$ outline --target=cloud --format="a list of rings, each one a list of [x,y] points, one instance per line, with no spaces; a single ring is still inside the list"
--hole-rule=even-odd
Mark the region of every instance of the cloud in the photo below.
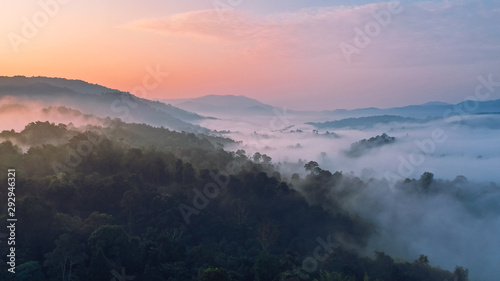
[[[371,4],[356,8],[340,7],[310,8],[291,13],[274,14],[262,16],[236,10],[225,11],[223,19],[216,10],[204,10],[184,13],[162,18],[144,19],[135,21],[126,26],[134,29],[155,32],[169,36],[179,36],[192,37],[203,40],[216,41],[225,44],[241,45],[242,52],[269,56],[279,54],[286,56],[313,56],[319,54],[329,54],[333,50],[338,49],[339,39],[348,36],[351,25],[361,23],[364,15],[377,8],[380,4]]]
[[[134,21],[126,26],[133,29],[156,32],[164,35],[190,37],[227,44],[244,54],[259,56],[298,57],[311,57],[326,55],[338,60],[345,60],[339,45],[343,42],[353,44],[355,27],[364,30],[368,23],[376,21],[373,14],[388,9],[388,2],[355,6],[339,6],[302,9],[294,12],[258,15],[238,10],[224,11],[223,17],[215,10],[204,10],[184,13],[162,18],[144,19]],[[480,1],[468,2],[458,1],[426,2],[402,3],[403,12],[392,15],[390,23],[381,29],[379,35],[374,37],[362,56],[365,61],[375,60],[382,63],[394,65],[452,63],[468,63],[472,61],[494,59],[500,43],[500,32],[498,28],[500,21],[500,10],[492,8]]]
[[[227,12],[224,21],[219,18],[218,13],[214,10],[204,10],[184,13],[164,18],[148,19],[139,20],[132,23],[129,26],[136,29],[158,32],[167,35],[180,35],[221,40],[237,41],[244,40],[254,32],[256,32],[257,27],[256,24],[249,15],[243,13],[231,12]]]

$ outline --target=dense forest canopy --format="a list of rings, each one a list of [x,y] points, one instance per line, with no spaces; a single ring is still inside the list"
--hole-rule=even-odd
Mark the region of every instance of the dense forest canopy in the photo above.
[[[305,280],[376,281],[467,280],[468,271],[459,266],[452,272],[433,267],[425,253],[411,261],[398,260],[378,251],[368,258],[356,250],[363,248],[369,236],[376,230],[374,226],[343,208],[342,202],[331,201],[326,205],[317,200],[341,184],[361,188],[367,184],[357,178],[321,169],[316,162],[308,162],[304,167],[309,173],[304,179],[296,174],[290,178],[282,177],[268,155],[246,155],[246,151],[226,152],[223,146],[234,142],[224,138],[180,132],[138,124],[127,124],[117,120],[110,120],[106,127],[88,126],[80,129],[70,125],[41,122],[29,123],[22,132],[8,131],[0,132],[0,170],[16,168],[17,227],[16,280],[132,280],[181,280]],[[428,187],[433,178],[430,173],[417,181],[403,183],[416,189]],[[0,189],[0,200],[7,201],[7,189]],[[2,269],[0,279],[7,280],[13,276]],[[0,173],[0,181],[6,182],[7,173]],[[1,243],[2,252],[7,252],[7,243]],[[6,210],[2,210],[1,220],[6,220]]]

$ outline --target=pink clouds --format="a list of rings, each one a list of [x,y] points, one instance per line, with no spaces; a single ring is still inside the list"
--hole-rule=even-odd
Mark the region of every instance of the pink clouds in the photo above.
[[[117,6],[105,13],[95,13],[95,0],[71,5],[18,56],[6,55],[2,65],[4,75],[35,75],[58,76],[83,79],[128,91],[141,84],[144,67],[158,64],[173,74],[165,84],[150,93],[159,97],[192,97],[210,94],[241,94],[281,105],[286,102],[290,107],[317,109],[371,106],[385,107],[434,100],[458,102],[473,90],[476,77],[481,74],[500,73],[500,11],[499,0],[451,1],[401,1],[403,12],[392,15],[390,23],[382,27],[359,52],[353,53],[350,64],[341,49],[341,43],[355,45],[356,29],[365,32],[366,25],[377,22],[373,14],[387,9],[387,2],[360,5],[312,7],[326,3],[340,3],[324,1],[247,1],[231,10],[225,11],[222,18],[209,1],[158,1],[126,4],[113,0]],[[7,17],[16,22],[24,15],[31,14],[20,7],[21,14]],[[282,11],[265,14],[256,11]],[[291,6],[308,8],[292,10]],[[87,13],[92,10],[92,21]]]
[[[158,32],[167,35],[177,35],[192,36],[202,38],[207,38],[220,40],[239,41],[246,38],[256,31],[257,27],[257,22],[253,21],[249,15],[241,12],[227,12],[225,20],[221,20],[215,10],[204,10],[184,13],[164,18],[138,20],[129,25],[136,29]]]
[[[472,86],[478,74],[500,72],[498,52],[500,47],[499,10],[492,8],[480,1],[470,2],[451,1],[400,3],[402,11],[391,15],[390,23],[384,25],[379,22],[380,30],[370,36],[369,44],[365,44],[352,54],[350,64],[340,46],[347,44],[355,46],[358,29],[367,34],[367,26],[378,23],[374,14],[388,9],[390,3],[386,2],[356,6],[344,6],[309,8],[294,11],[263,15],[248,12],[241,9],[226,11],[222,19],[216,10],[202,10],[183,13],[161,18],[146,18],[129,23],[127,27],[139,31],[158,34],[158,40],[168,40],[172,45],[185,46],[190,43],[190,53],[181,54],[199,71],[196,79],[205,78],[210,84],[200,84],[180,91],[185,95],[195,91],[199,95],[210,93],[228,93],[248,95],[271,103],[288,96],[291,107],[293,102],[299,107],[317,108],[375,106],[383,107],[437,100],[455,102],[468,95],[467,88]],[[335,102],[318,104],[317,100],[330,100]]]
[[[216,10],[203,10],[179,14],[164,18],[146,19],[135,21],[129,25],[136,29],[157,32],[169,36],[182,36],[214,41],[224,45],[228,45],[244,54],[249,54],[260,57],[314,57],[320,55],[327,55],[340,60],[344,59],[339,46],[342,42],[352,42],[355,35],[354,28],[363,26],[374,20],[373,13],[387,8],[389,2],[350,7],[346,6],[334,7],[310,8],[292,12],[267,15],[256,15],[238,10],[225,12],[222,19]],[[370,47],[374,53],[380,52],[386,55],[406,56],[421,53],[423,47],[429,51],[439,52],[439,56],[450,54],[450,50],[461,50],[472,43],[479,36],[486,36],[486,30],[491,28],[485,23],[479,24],[471,21],[470,14],[479,14],[500,17],[498,10],[491,10],[476,4],[444,1],[445,2],[418,2],[414,4],[400,4],[406,9],[399,15],[394,15],[390,25],[381,30],[378,42]],[[498,41],[491,38],[479,38],[488,40],[497,45]],[[414,62],[421,63],[423,58],[419,55]],[[435,61],[434,56],[430,61]]]
[[[363,21],[370,12],[377,9],[378,3],[354,8],[342,7],[333,7],[304,9],[293,13],[285,13],[262,16],[252,14],[241,11],[226,11],[223,20],[215,10],[205,10],[185,13],[163,18],[145,19],[133,22],[129,26],[135,29],[157,32],[165,35],[194,37],[206,40],[214,40],[224,44],[241,45],[241,52],[256,54],[260,56],[315,56],[319,54],[329,54],[338,50],[338,44],[349,36],[353,25],[358,24]]]

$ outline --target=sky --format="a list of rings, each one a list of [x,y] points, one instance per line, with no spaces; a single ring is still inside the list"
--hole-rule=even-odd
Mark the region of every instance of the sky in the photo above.
[[[121,0],[26,0],[14,1],[0,0],[0,76],[17,75],[59,77],[82,80],[133,93],[143,98],[190,98],[213,94],[244,95],[275,106],[306,110],[349,109],[373,106],[383,108],[438,101],[457,103],[474,94],[480,76],[492,75],[494,81],[500,81],[500,1],[403,1],[389,2],[367,1],[285,0],[270,1],[258,0],[149,0],[141,1]],[[494,93],[491,98],[500,98],[500,93]]]

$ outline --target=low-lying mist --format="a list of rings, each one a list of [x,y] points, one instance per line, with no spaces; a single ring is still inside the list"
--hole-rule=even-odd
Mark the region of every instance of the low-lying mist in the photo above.
[[[375,233],[372,233],[368,241],[368,246],[359,250],[369,256],[374,251],[383,251],[392,256],[410,261],[417,259],[420,254],[427,255],[431,263],[452,271],[456,265],[463,265],[469,269],[472,280],[496,280],[492,276],[498,276],[500,256],[495,246],[500,244],[500,216],[500,187],[495,184],[482,184],[459,177],[453,181],[433,179],[431,174],[425,174],[421,179],[397,184],[394,188],[389,187],[384,181],[376,180],[361,183],[351,175],[343,176],[340,182],[325,183],[316,189],[304,189],[308,184],[308,179],[296,183],[297,188],[302,191],[311,202],[325,207],[339,205],[352,214],[360,217],[367,223],[374,225]]]
[[[299,116],[292,120],[285,120],[278,129],[269,118],[253,118],[250,123],[240,119],[205,120],[201,125],[211,129],[228,130],[224,135],[242,142],[237,146],[226,149],[244,149],[250,158],[256,151],[270,156],[275,167],[280,171],[282,178],[290,181],[309,198],[311,204],[319,204],[325,208],[339,204],[349,211],[375,226],[375,233],[371,236],[367,247],[360,250],[369,256],[374,250],[383,251],[393,256],[412,261],[418,258],[420,254],[427,255],[432,263],[452,271],[457,264],[469,268],[471,280],[495,280],[500,274],[500,254],[496,249],[500,242],[500,174],[498,170],[500,163],[500,149],[497,144],[500,137],[500,115],[493,114],[463,116],[458,120],[432,120],[421,123],[391,123],[358,130],[346,128],[339,130],[317,129],[313,126],[304,124],[307,120]],[[317,190],[303,189],[310,177],[303,165],[310,161],[316,161],[322,170],[343,172],[342,182],[326,183]],[[395,141],[367,147],[354,155],[350,152],[353,144],[379,136],[378,140],[384,133]],[[292,180],[292,173],[299,173],[301,180]]]
[[[336,130],[320,129],[297,122],[293,125],[283,126],[284,129],[272,129],[269,125],[269,118],[254,118],[250,123],[243,120],[210,120],[202,122],[202,126],[215,130],[226,130],[231,131],[223,135],[242,142],[239,147],[228,147],[228,149],[243,149],[250,155],[256,152],[264,153],[272,157],[273,163],[296,162],[300,159],[318,162],[323,169],[353,174],[367,180],[371,178],[392,179],[418,178],[423,172],[431,172],[441,179],[453,180],[457,176],[461,175],[478,182],[500,182],[500,174],[496,172],[500,159],[500,149],[497,144],[500,134],[496,126],[500,126],[500,115],[463,116],[461,122],[449,122],[445,120],[436,120],[422,124],[406,123],[392,123],[361,130],[346,129]],[[393,143],[368,149],[355,157],[348,153],[353,143],[385,134],[396,139]],[[302,170],[293,172],[306,173]]]
[[[0,131],[7,130],[14,130],[18,132],[24,129],[27,124],[38,121],[48,121],[57,124],[61,123],[66,124],[71,123],[76,127],[88,125],[98,125],[102,124],[100,119],[92,115],[85,114],[79,111],[62,106],[54,105],[48,106],[40,102],[28,101],[25,99],[19,99],[12,97],[5,97],[0,99]]]

